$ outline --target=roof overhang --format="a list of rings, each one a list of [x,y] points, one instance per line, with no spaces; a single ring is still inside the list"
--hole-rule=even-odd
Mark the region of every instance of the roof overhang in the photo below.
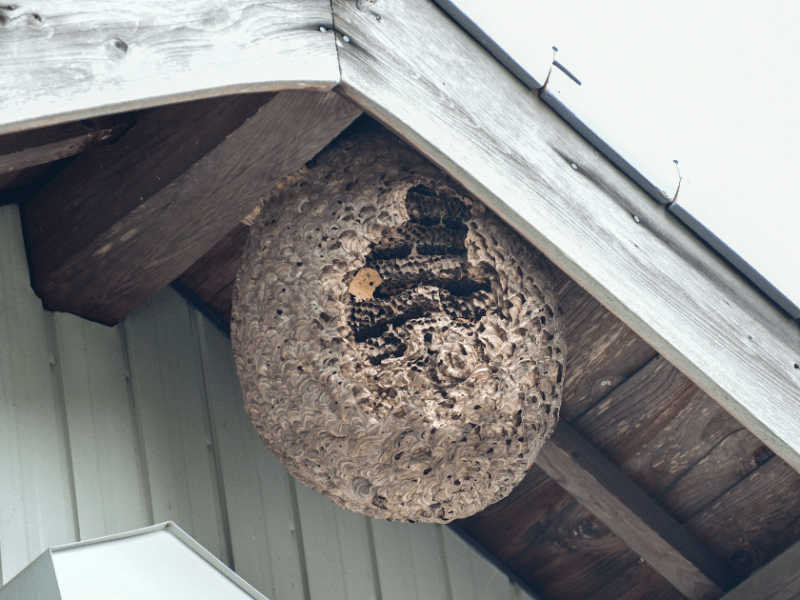
[[[429,0],[388,3],[372,0],[333,0],[305,0],[301,2],[247,3],[228,10],[199,0],[169,6],[142,4],[87,14],[78,2],[61,3],[53,15],[12,10],[4,41],[13,58],[0,67],[3,78],[13,83],[15,94],[2,99],[0,131],[7,132],[182,100],[244,92],[306,88],[337,91],[384,123],[456,178],[744,424],[789,463],[800,470],[800,334],[797,325],[596,150]],[[27,71],[36,63],[35,77]]]

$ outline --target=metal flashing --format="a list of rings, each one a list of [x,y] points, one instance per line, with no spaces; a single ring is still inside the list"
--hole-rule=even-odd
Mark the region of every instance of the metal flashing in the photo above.
[[[514,59],[488,34],[452,0],[435,0],[433,1],[474,38],[508,70],[530,89],[537,90],[544,86],[546,79],[546,73],[536,76],[523,67]],[[459,2],[463,6],[464,2]]]
[[[676,201],[668,205],[668,210],[685,226],[699,237],[719,254],[732,266],[783,310],[800,323],[800,308],[796,305],[738,254]]]
[[[598,135],[579,117],[562,102],[556,96],[549,87],[539,97],[594,147],[657,202],[662,205],[670,203],[670,198],[655,185],[636,168],[609,145]]]

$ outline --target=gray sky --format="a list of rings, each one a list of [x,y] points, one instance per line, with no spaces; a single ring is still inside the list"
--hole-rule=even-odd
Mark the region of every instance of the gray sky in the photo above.
[[[678,159],[684,181],[678,201],[798,305],[800,301],[800,194],[797,180],[800,158],[800,3],[784,1],[755,2],[679,0],[668,2],[617,0],[613,2],[514,0],[500,4],[476,0],[456,0],[458,5],[479,16],[481,26],[523,66],[536,75],[552,57],[551,45],[559,48],[557,58],[583,82],[580,88],[564,77],[558,79],[562,100],[618,151],[672,196],[679,180],[672,159]]]

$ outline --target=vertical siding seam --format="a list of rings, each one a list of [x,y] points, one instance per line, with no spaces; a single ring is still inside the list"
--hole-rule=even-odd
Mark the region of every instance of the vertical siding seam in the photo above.
[[[133,376],[131,367],[127,334],[124,321],[117,324],[121,342],[128,400],[137,448],[135,453],[137,461],[139,479],[140,479],[141,500],[145,510],[147,523],[151,525],[155,523],[153,503],[150,482],[140,410],[135,394],[132,380]]]
[[[452,587],[450,579],[448,560],[446,552],[442,525],[436,524],[436,528],[439,551],[442,558],[443,572],[447,600],[453,600],[453,596]]]
[[[363,517],[366,523],[366,529],[368,544],[368,548],[373,576],[375,595],[375,600],[382,600],[382,589],[380,580],[374,536],[371,519],[365,515]]]
[[[59,458],[65,462],[69,498],[73,521],[73,534],[76,541],[82,540],[81,535],[74,470],[72,447],[66,411],[66,400],[59,352],[57,335],[53,313],[42,309],[42,314],[45,327],[50,358],[50,371],[51,381],[56,408],[56,419],[57,429],[60,433],[59,445],[63,454]]]
[[[305,551],[305,545],[302,530],[296,486],[297,482],[288,472],[285,475],[289,487],[296,540],[297,544],[303,590],[303,596],[305,600],[311,600],[310,589]]]
[[[224,482],[222,475],[221,459],[218,450],[218,437],[215,424],[212,424],[208,386],[206,362],[207,354],[204,350],[205,346],[199,321],[201,317],[196,310],[187,304],[189,315],[190,327],[195,339],[197,353],[200,359],[199,364],[202,386],[202,409],[204,422],[207,434],[207,444],[209,455],[209,463],[213,471],[213,491],[215,498],[215,509],[218,525],[220,549],[220,559],[235,571],[235,567]]]

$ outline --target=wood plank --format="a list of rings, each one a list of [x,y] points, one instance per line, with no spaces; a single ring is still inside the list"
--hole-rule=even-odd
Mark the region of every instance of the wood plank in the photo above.
[[[259,197],[284,175],[296,171],[359,115],[361,111],[333,93],[287,92],[272,96],[246,96],[198,102],[184,107],[168,107],[145,116],[113,147],[79,156],[23,211],[34,286],[48,308],[72,313],[106,324],[115,323],[143,301],[179,275],[229,232],[255,205]]]
[[[219,530],[215,492],[215,470],[209,450],[210,439],[205,420],[203,406],[205,392],[197,338],[192,331],[188,305],[168,287],[147,302],[123,323],[127,343],[133,389],[155,523],[172,520],[217,557],[221,556],[221,539],[224,533]]]
[[[303,575],[300,564],[298,540],[296,536],[289,477],[282,465],[264,448],[243,408],[241,393],[232,358],[229,340],[207,321],[197,316],[203,364],[203,373],[209,405],[216,452],[219,462],[235,571],[266,595],[298,599],[303,598]]]
[[[649,497],[620,473],[618,469],[565,423],[561,422],[537,458],[537,464],[582,504],[600,519],[633,550],[639,554],[680,591],[691,599],[717,598],[737,583],[737,577],[726,565],[712,555]]]
[[[93,147],[116,140],[136,122],[136,113],[126,113],[120,115],[95,118],[15,133],[0,135],[0,176],[16,173],[22,170],[79,154]]]
[[[688,403],[674,419],[636,453],[619,466],[622,472],[649,494],[654,497],[672,514],[681,510],[679,498],[675,498],[676,502],[663,499],[662,494],[688,473],[730,435],[742,430],[742,425],[731,416],[717,403],[705,394],[701,394]],[[730,468],[726,463],[717,462],[716,468],[721,472]],[[712,501],[717,496],[709,496],[707,502]]]
[[[66,436],[60,405],[57,367],[46,315],[31,288],[25,257],[18,207],[10,205],[0,208],[0,472],[2,476],[0,491],[0,580],[6,583],[49,546],[77,541],[74,498],[71,489]]]
[[[0,65],[0,89],[6,90],[0,98],[0,132],[13,131],[169,103],[236,93],[296,88],[329,89],[340,79],[329,3],[325,0],[286,0],[266,3],[253,1],[222,5],[206,0],[188,0],[178,3],[157,3],[87,2],[80,0],[67,0],[36,6],[25,4],[0,6],[5,55],[15,58]]]
[[[725,437],[720,443],[690,470],[685,474],[658,499],[679,522],[683,522],[699,512],[707,505],[730,489],[774,456],[764,444],[749,432],[742,428]]]
[[[340,44],[341,92],[398,132],[495,210],[562,269],[793,466],[800,469],[800,370],[800,329],[601,155],[523,86],[429,0],[382,4],[355,4],[347,0],[333,0],[336,28],[351,41]],[[435,54],[419,39],[438,40]]]
[[[54,317],[57,346],[64,396],[66,417],[69,430],[70,453],[76,498],[76,509],[80,539],[85,540],[140,528],[153,524],[148,520],[149,502],[143,480],[135,418],[129,399],[123,342],[118,329],[112,329],[63,313],[56,313]]]
[[[537,540],[506,563],[534,588],[540,591],[545,598],[584,598],[606,582],[613,579],[639,557],[599,519],[576,501],[553,521]]]
[[[534,464],[529,472],[507,497],[472,516],[458,521],[457,524],[478,540],[503,563],[507,562],[522,552],[541,537],[556,517],[574,503],[574,499],[559,485]]]
[[[685,523],[684,528],[694,536],[712,552],[745,575],[766,564],[781,552],[800,539],[800,475],[776,455]]]
[[[659,356],[651,361],[602,400],[571,423],[573,427],[585,439],[616,464],[622,463],[664,429],[687,404],[703,394],[693,383],[663,358]]]
[[[617,386],[630,377],[657,355],[649,345],[563,272],[553,267],[554,279],[563,316],[562,321],[568,353],[561,412],[561,417],[571,422],[614,390]]]
[[[621,574],[595,592],[582,600],[641,600],[645,598],[649,600],[684,600],[685,596],[679,592],[675,588],[648,565],[646,561],[637,560]]]
[[[245,244],[250,230],[249,226],[239,222],[230,232],[184,272],[178,278],[200,297],[207,304],[222,315],[228,315],[228,322],[231,309],[233,284],[237,274]]]
[[[794,544],[723,597],[721,600],[795,600],[800,596],[800,542]]]
[[[281,463],[263,445],[244,407],[229,340],[215,327],[197,315],[203,370],[216,452],[219,462],[234,568],[237,573],[268,597],[290,600],[304,600],[304,575],[300,553],[299,524],[295,522],[290,477]]]

